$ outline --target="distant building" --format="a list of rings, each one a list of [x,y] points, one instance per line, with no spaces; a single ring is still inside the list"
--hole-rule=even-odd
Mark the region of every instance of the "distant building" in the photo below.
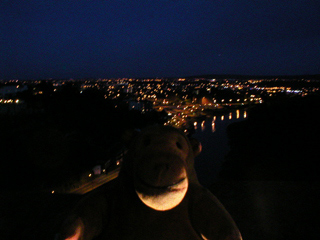
[[[152,102],[147,100],[141,101],[129,100],[128,103],[129,110],[137,110],[143,112],[148,112],[152,110],[153,108],[153,104]]]
[[[22,92],[28,90],[28,87],[25,85],[22,86],[18,85],[12,85],[10,86],[4,86],[0,88],[0,98],[12,97],[16,95],[18,92]]]
[[[100,175],[102,172],[101,165],[96,165],[98,166],[93,167],[92,172],[93,170],[94,175]]]
[[[203,105],[207,105],[212,104],[212,101],[205,97],[201,98],[201,104]]]
[[[124,88],[123,87],[123,92],[126,93],[133,93],[133,87],[129,86],[131,87],[127,86]]]

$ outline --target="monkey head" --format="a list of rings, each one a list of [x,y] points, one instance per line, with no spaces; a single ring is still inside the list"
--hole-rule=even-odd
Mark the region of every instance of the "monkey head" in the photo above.
[[[194,140],[190,141],[184,133],[174,127],[162,126],[153,126],[145,129],[139,133],[132,143],[124,162],[124,166],[125,170],[132,178],[134,185],[135,191],[142,202],[149,207],[161,211],[170,210],[178,205],[184,198],[187,192],[190,182],[197,182],[196,175],[194,169],[194,157],[201,151],[201,147],[200,143]]]

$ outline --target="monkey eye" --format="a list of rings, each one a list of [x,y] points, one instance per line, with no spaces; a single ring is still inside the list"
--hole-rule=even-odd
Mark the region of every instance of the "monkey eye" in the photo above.
[[[176,146],[180,149],[182,150],[182,146],[180,142],[176,142]]]
[[[144,146],[149,146],[151,142],[151,140],[148,136],[147,138],[145,138],[143,142]]]

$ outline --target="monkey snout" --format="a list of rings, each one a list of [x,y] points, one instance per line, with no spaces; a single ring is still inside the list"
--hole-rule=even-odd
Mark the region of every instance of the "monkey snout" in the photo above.
[[[157,187],[163,187],[172,185],[180,181],[185,178],[186,178],[186,173],[184,165],[178,162],[157,162],[159,163],[147,164],[145,165],[142,172],[138,175],[143,176],[144,176],[145,181],[150,185]]]

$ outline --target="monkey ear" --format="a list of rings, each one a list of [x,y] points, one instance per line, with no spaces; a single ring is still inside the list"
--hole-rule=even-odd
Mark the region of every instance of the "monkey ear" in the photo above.
[[[196,139],[192,137],[190,137],[189,140],[191,144],[194,155],[194,157],[198,156],[201,152],[202,151],[202,147],[201,142],[200,142]]]

